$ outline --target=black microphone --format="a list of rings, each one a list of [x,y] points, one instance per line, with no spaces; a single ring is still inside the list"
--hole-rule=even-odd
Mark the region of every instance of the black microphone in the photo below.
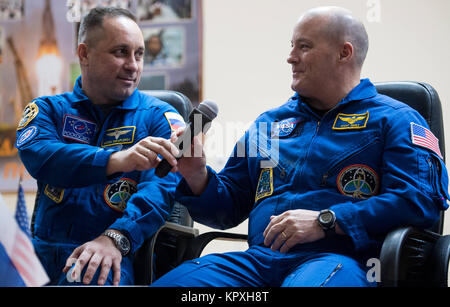
[[[196,108],[190,114],[188,123],[186,124],[186,128],[182,134],[178,138],[173,144],[179,149],[179,154],[174,158],[180,159],[183,155],[191,146],[192,141],[194,137],[202,132],[205,133],[209,130],[212,120],[216,118],[218,113],[218,108],[217,104],[211,101],[204,101]],[[160,163],[155,170],[156,175],[161,178],[165,177],[170,172],[173,167],[165,158]]]

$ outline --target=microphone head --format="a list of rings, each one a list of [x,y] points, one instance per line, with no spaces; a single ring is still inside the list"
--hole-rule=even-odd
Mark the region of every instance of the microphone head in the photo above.
[[[212,120],[217,117],[218,113],[218,107],[216,103],[212,101],[206,100],[207,101],[203,101],[198,107],[198,110],[205,114],[207,116]]]

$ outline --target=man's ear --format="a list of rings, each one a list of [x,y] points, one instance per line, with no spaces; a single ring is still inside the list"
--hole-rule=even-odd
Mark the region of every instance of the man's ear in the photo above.
[[[349,62],[353,57],[354,53],[354,49],[353,45],[349,42],[347,42],[341,47],[339,55],[339,61],[342,62]]]
[[[77,54],[79,58],[80,65],[87,65],[88,63],[88,47],[86,44],[82,43],[81,42],[78,46],[77,50]]]

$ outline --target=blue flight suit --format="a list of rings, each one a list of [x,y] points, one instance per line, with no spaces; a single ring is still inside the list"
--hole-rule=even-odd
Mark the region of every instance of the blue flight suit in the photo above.
[[[439,151],[433,144],[424,146],[418,139],[429,128],[425,120],[414,110],[405,104],[378,93],[369,79],[364,79],[335,107],[322,116],[317,115],[296,93],[286,104],[262,114],[237,144],[224,169],[219,174],[208,167],[209,183],[201,196],[194,196],[183,179],[177,188],[176,198],[187,207],[195,221],[215,228],[226,229],[238,225],[249,217],[248,234],[249,251],[209,255],[183,264],[157,281],[154,286],[308,286],[347,285],[362,286],[373,285],[366,277],[368,259],[378,257],[384,237],[390,230],[403,225],[430,227],[435,223],[441,210],[448,209],[448,175]],[[329,209],[334,210],[339,225],[346,235],[327,238],[306,244],[298,244],[285,255],[264,246],[263,233],[272,217],[294,209],[320,210]]]
[[[181,117],[173,107],[166,103],[137,90],[121,104],[105,112],[91,102],[82,90],[81,78],[79,78],[72,92],[54,96],[37,98],[26,107],[18,128],[16,146],[19,150],[20,156],[29,173],[38,181],[38,196],[35,206],[33,234],[33,241],[37,252],[53,284],[66,283],[66,276],[61,272],[67,259],[75,248],[98,237],[107,229],[117,229],[129,238],[131,245],[129,256],[123,258],[122,265],[121,284],[134,284],[132,256],[145,240],[156,232],[165,222],[173,208],[173,196],[178,179],[176,175],[170,174],[162,179],[156,176],[153,169],[146,171],[135,171],[106,176],[106,167],[112,153],[129,148],[144,138],[151,136],[170,139],[172,128],[183,124]],[[112,272],[107,281],[112,284]],[[98,281],[94,278],[92,284]]]

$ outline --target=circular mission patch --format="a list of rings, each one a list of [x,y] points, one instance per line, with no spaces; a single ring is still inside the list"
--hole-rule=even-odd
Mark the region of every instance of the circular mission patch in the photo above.
[[[350,196],[354,198],[363,199],[367,199],[373,196],[378,194],[379,186],[379,178],[377,174],[373,169],[366,165],[356,164],[357,165],[352,165],[345,168],[340,172],[337,178],[337,185],[340,192],[344,195]]]

